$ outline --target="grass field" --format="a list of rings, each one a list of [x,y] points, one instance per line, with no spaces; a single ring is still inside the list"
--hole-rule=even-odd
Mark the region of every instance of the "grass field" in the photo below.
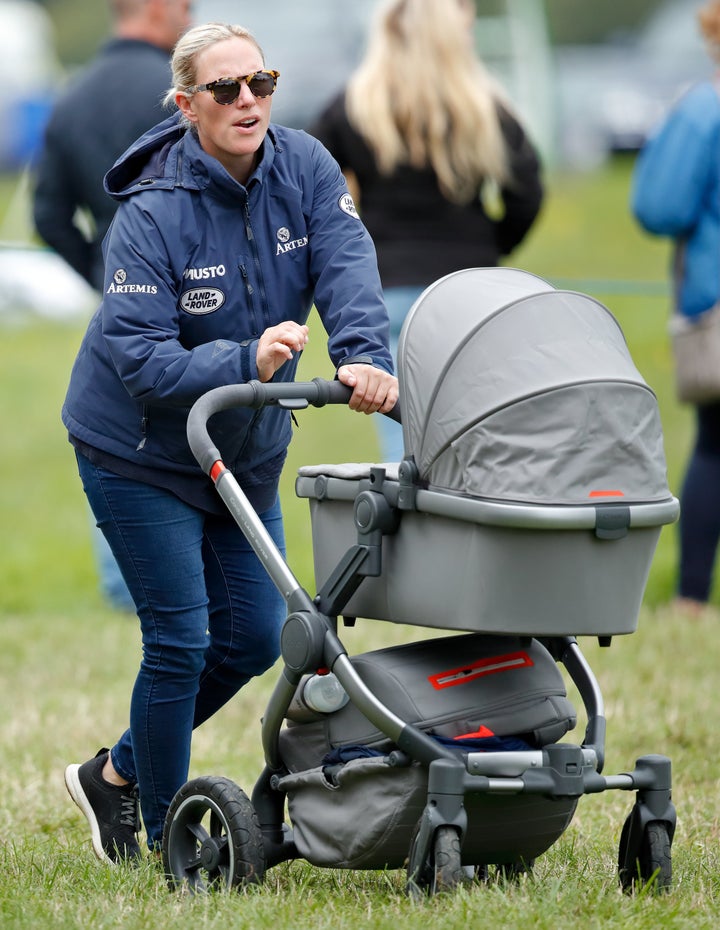
[[[0,400],[3,454],[0,458],[0,508],[3,536],[0,558],[0,764],[0,926],[29,930],[39,927],[139,928],[157,930],[164,927],[411,928],[427,921],[454,929],[481,922],[488,927],[555,929],[569,921],[590,928],[716,928],[720,919],[720,861],[718,856],[716,682],[719,652],[716,615],[691,621],[669,610],[676,562],[674,527],[662,531],[637,635],[617,638],[608,651],[591,640],[581,644],[603,688],[609,724],[606,772],[630,771],[639,755],[656,751],[672,758],[678,827],[673,849],[675,886],[671,894],[623,896],[617,886],[615,861],[620,830],[633,798],[619,791],[583,798],[568,831],[538,863],[533,878],[511,886],[490,886],[414,905],[403,894],[403,874],[319,870],[299,861],[271,869],[264,886],[248,895],[191,900],[168,893],[158,872],[149,864],[135,871],[105,869],[92,858],[84,819],[66,796],[61,773],[68,761],[83,761],[125,727],[128,695],[140,653],[135,621],[106,609],[97,594],[86,509],[58,412],[83,325],[32,320],[5,326],[0,318]],[[638,367],[658,395],[665,434],[670,485],[677,493],[691,437],[690,412],[675,403],[666,333],[667,299],[663,292],[667,247],[640,234],[626,213],[629,163],[620,161],[593,177],[553,178],[545,212],[535,232],[512,262],[558,284],[589,292],[607,304],[621,322]],[[373,459],[378,453],[371,420],[338,408],[302,413],[283,483],[289,563],[306,586],[313,588],[310,533],[305,503],[292,497],[293,473],[299,463]],[[262,766],[258,724],[275,677],[269,672],[195,734],[191,775],[224,773],[249,791]],[[351,653],[413,636],[412,629],[362,623],[344,638]],[[321,331],[314,320],[303,376],[329,375]]]

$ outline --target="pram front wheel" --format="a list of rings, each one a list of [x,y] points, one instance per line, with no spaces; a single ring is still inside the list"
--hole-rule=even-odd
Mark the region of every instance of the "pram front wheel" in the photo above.
[[[194,894],[214,890],[227,891],[261,883],[265,873],[265,857],[262,833],[255,811],[247,795],[231,780],[217,776],[204,776],[187,782],[175,795],[167,814],[163,838],[162,857],[166,876],[171,888],[185,888]]]
[[[672,881],[671,839],[667,825],[661,821],[651,821],[645,825],[637,854],[634,860],[630,854],[629,848],[631,824],[630,816],[625,822],[620,840],[619,861],[619,876],[623,891],[630,892],[637,885],[645,886],[651,884],[656,891],[665,892],[670,890]]]
[[[417,897],[423,894],[432,895],[453,890],[460,885],[469,883],[472,879],[462,865],[460,838],[458,831],[454,827],[445,825],[438,828],[435,832],[428,856],[414,875],[408,874],[408,894]]]

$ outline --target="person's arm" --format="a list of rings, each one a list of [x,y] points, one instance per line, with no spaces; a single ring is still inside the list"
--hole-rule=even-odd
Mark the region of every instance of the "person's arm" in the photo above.
[[[267,329],[257,338],[237,342],[225,338],[186,348],[180,338],[178,295],[164,236],[155,218],[132,200],[121,205],[106,240],[106,272],[102,316],[102,330],[115,367],[128,392],[133,398],[158,405],[189,406],[203,394],[216,387],[258,379],[266,381],[295,353],[302,351],[307,340],[307,327],[290,320]],[[354,362],[342,369],[341,380],[355,389],[349,406],[364,412],[392,408],[397,398],[395,379],[384,370]],[[368,345],[368,341],[350,340],[349,344]],[[382,356],[380,342],[375,347]]]
[[[313,164],[314,184],[309,222],[309,238],[311,250],[311,273],[315,288],[315,303],[329,337],[328,348],[331,359],[338,368],[345,359],[368,355],[374,365],[391,373],[394,365],[388,348],[389,324],[383,298],[374,245],[356,210],[342,173],[337,163],[322,146],[316,143],[309,153]]]
[[[237,342],[229,336],[186,348],[180,338],[179,282],[172,264],[177,262],[178,242],[165,240],[164,228],[169,221],[154,209],[146,209],[142,197],[134,197],[120,205],[105,242],[105,280],[103,288],[102,330],[114,365],[129,394],[137,400],[168,406],[189,406],[208,390],[227,384],[242,383],[259,378],[257,364],[258,338],[244,338],[238,329]]]
[[[520,123],[509,113],[501,107],[499,115],[509,157],[510,181],[500,189],[504,212],[496,227],[496,240],[501,255],[508,255],[521,243],[533,224],[539,213],[544,195],[539,156]]]
[[[647,142],[637,159],[632,179],[631,208],[636,219],[645,230],[657,235],[679,238],[687,235],[695,225],[704,205],[709,180],[713,171],[717,172],[717,161],[720,150],[720,105],[714,89],[708,85],[687,96],[669,115],[657,131]]]
[[[33,219],[38,235],[68,263],[78,273],[94,287],[97,283],[93,279],[93,248],[74,222],[78,205],[73,183],[64,168],[66,156],[64,149],[65,141],[58,127],[52,121],[48,126],[43,148],[40,155],[35,175],[35,184],[33,194]]]
[[[398,389],[388,345],[389,324],[383,299],[374,245],[356,210],[337,162],[319,145],[312,150],[315,184],[310,224],[312,249],[312,271],[315,281],[315,303],[328,335],[328,351],[337,368],[339,380],[354,389],[349,405],[352,409],[367,413],[391,410],[397,401]]]

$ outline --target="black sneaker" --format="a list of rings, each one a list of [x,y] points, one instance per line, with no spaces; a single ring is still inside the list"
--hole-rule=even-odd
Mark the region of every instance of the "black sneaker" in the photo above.
[[[65,771],[65,783],[72,798],[89,821],[91,829],[93,851],[100,860],[114,864],[121,861],[135,861],[142,855],[136,838],[140,828],[137,787],[131,785],[117,786],[110,784],[101,775],[109,750],[105,748],[100,750],[94,758],[82,764],[70,764]]]

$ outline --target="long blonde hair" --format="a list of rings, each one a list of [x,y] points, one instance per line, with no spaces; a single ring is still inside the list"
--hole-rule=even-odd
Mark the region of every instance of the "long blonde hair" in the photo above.
[[[372,150],[380,172],[389,176],[403,163],[419,169],[431,167],[446,198],[464,204],[477,196],[484,179],[501,185],[509,180],[508,158],[495,104],[503,95],[475,52],[468,14],[468,0],[387,0],[377,12],[364,60],[350,79],[346,97],[348,118]]]

